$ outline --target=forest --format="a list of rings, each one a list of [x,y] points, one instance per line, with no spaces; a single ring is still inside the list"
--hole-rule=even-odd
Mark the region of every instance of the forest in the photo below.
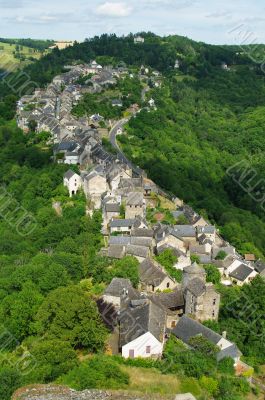
[[[127,130],[128,136],[119,137],[124,150],[133,161],[149,172],[151,178],[172,194],[182,198],[214,223],[218,225],[223,236],[240,250],[242,254],[250,252],[261,258],[264,256],[265,242],[265,220],[263,202],[265,197],[263,164],[264,160],[264,117],[265,83],[263,75],[247,66],[236,66],[233,70],[227,71],[217,68],[207,76],[191,80],[184,76],[180,82],[179,75],[171,75],[164,80],[164,87],[160,90],[153,90],[151,94],[155,100],[158,110],[150,112],[142,111],[137,117],[130,120]]]

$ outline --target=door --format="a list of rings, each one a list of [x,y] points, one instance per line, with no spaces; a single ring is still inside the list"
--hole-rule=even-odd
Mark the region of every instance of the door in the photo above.
[[[130,358],[134,358],[134,350],[132,349],[130,350],[129,351],[129,356]]]

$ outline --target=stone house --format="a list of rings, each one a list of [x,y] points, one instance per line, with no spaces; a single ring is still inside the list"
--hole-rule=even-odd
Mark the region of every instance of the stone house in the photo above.
[[[110,227],[110,233],[112,234],[117,232],[122,233],[130,233],[133,227],[133,225],[135,221],[135,219],[112,219],[110,222],[109,229]]]
[[[247,265],[241,263],[237,268],[233,269],[233,270],[229,275],[233,282],[234,283],[235,283],[239,286],[250,283],[258,274],[255,270],[255,269]]]
[[[182,287],[184,292],[185,302],[185,314],[190,315],[197,319],[201,321],[208,320],[218,320],[220,301],[220,294],[215,291],[214,285],[210,283],[206,283],[206,274],[205,269],[194,263],[189,267],[183,268],[183,276]]]
[[[190,225],[175,225],[174,228],[174,234],[182,239],[186,245],[195,245],[197,241],[197,234],[196,229],[194,226]]]
[[[139,357],[146,358],[150,357],[157,358],[162,355],[165,337],[166,315],[165,310],[157,305],[149,299],[141,299],[139,300],[132,300],[127,308],[121,311],[119,320],[120,326],[120,349],[124,358],[134,358]]]
[[[166,289],[174,289],[176,286],[176,282],[170,276],[165,273],[159,265],[154,263],[151,259],[147,259],[141,263],[139,267],[140,282],[140,286],[141,290],[144,290],[148,292],[153,292],[162,291]]]
[[[186,253],[187,245],[184,241],[182,237],[179,236],[175,230],[170,227],[166,225],[158,224],[160,225],[157,225],[154,232],[155,238],[157,245],[157,252],[160,253],[160,248],[166,246],[170,246],[173,248],[178,249]]]
[[[160,307],[165,309],[167,318],[166,326],[169,330],[175,327],[179,319],[184,313],[185,306],[184,305],[184,299],[183,292],[181,286],[177,286],[172,292],[168,293],[161,293],[149,294],[148,297],[149,298]]]
[[[107,287],[104,292],[103,297],[104,302],[111,304],[115,307],[115,308],[120,309],[124,302],[125,302],[125,304],[128,299],[132,300],[133,299],[135,300],[140,298],[140,295],[133,287],[130,280],[121,278],[113,278],[111,282]]]
[[[216,237],[216,231],[215,226],[209,225],[205,225],[207,226],[197,226],[197,232],[198,240],[203,234],[206,239],[210,239],[214,244]]]
[[[130,192],[127,197],[126,201],[125,212],[125,218],[134,218],[137,216],[144,217],[145,211],[145,203],[143,193],[139,192]]]
[[[126,254],[134,257],[140,262],[142,262],[147,259],[150,255],[150,248],[145,246],[129,244],[126,248]]]
[[[80,176],[71,170],[69,170],[64,174],[63,183],[66,188],[67,186],[67,188],[69,192],[69,196],[72,197],[72,196],[77,194],[77,191],[81,189],[83,185],[82,184],[82,180]]]
[[[104,175],[100,173],[95,170],[94,170],[84,177],[84,190],[86,197],[91,199],[91,200],[94,204],[94,209],[99,209],[101,206],[101,196],[108,190],[108,186],[106,178]]]
[[[109,202],[104,205],[103,214],[104,212],[104,222],[106,225],[114,218],[115,218],[119,217],[120,213],[120,204],[118,203],[113,203]]]

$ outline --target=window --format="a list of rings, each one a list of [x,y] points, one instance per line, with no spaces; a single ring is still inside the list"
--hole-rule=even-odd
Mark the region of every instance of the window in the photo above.
[[[214,318],[215,315],[215,311],[213,310],[212,315]]]
[[[151,352],[151,346],[146,346],[146,354],[150,354]]]
[[[216,299],[213,299],[213,305],[217,304],[216,303]]]
[[[170,287],[170,283],[168,281],[167,286],[168,289]]]
[[[176,321],[172,321],[171,323],[171,327],[174,328],[176,327]]]

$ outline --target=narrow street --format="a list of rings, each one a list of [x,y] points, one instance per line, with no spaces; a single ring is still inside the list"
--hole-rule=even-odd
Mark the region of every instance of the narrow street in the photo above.
[[[142,175],[143,171],[143,170],[133,164],[124,154],[120,148],[117,142],[116,137],[120,128],[121,130],[123,127],[129,120],[128,118],[126,119],[124,118],[116,123],[112,128],[110,131],[109,135],[109,139],[111,144],[115,149],[117,152],[117,156],[120,161],[127,164],[132,170],[135,175],[137,176]]]

